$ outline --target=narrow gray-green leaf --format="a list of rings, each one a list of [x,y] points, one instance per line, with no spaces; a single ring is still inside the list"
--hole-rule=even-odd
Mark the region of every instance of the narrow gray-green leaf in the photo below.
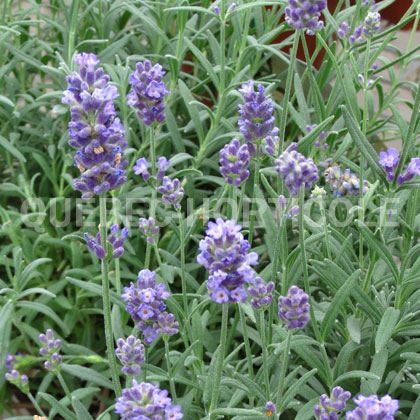
[[[398,321],[400,311],[389,306],[385,312],[378,327],[375,339],[375,352],[379,353],[387,344],[392,335],[393,330]]]

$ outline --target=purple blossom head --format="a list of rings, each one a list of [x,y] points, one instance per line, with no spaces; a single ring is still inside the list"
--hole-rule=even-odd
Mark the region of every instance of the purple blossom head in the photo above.
[[[253,283],[255,274],[251,266],[258,264],[258,255],[254,252],[248,253],[249,247],[249,243],[243,236],[241,232],[241,226],[236,223],[233,219],[225,221],[219,217],[215,222],[209,222],[206,232],[206,237],[200,241],[199,248],[201,252],[197,257],[197,262],[205,267],[209,274],[207,286],[210,297],[218,303],[233,302],[242,302],[246,300],[247,296],[244,287],[245,283]]]
[[[355,409],[346,413],[346,420],[394,420],[394,415],[399,408],[399,404],[398,400],[392,398],[388,395],[386,395],[379,400],[378,395],[372,395],[367,397],[360,395],[353,399],[357,406]]]
[[[286,216],[288,218],[293,218],[293,217],[298,215],[300,210],[300,209],[299,205],[296,205],[292,206]]]
[[[144,181],[147,182],[147,181],[150,177],[151,176],[148,170],[149,166],[147,160],[143,157],[136,160],[136,163],[133,167],[133,168],[135,175],[142,175]]]
[[[349,40],[350,44],[354,44],[354,43],[363,41],[362,35],[363,31],[363,27],[362,23],[355,28],[354,33],[349,36]]]
[[[323,25],[323,22],[319,20],[322,11],[327,7],[327,0],[288,0],[288,6],[285,10],[286,20],[288,24],[296,29],[306,29],[308,34],[309,35],[313,35],[314,31],[322,29]]]
[[[359,178],[348,169],[344,169],[344,173],[337,164],[327,168],[324,175],[326,179],[330,184],[330,188],[334,195],[338,197],[342,197],[351,194],[359,197],[360,182]],[[364,180],[363,191],[363,196],[367,192],[369,184],[367,180]]]
[[[141,340],[130,334],[126,341],[121,338],[117,340],[117,348],[115,351],[117,357],[121,362],[123,366],[122,372],[127,375],[134,375],[136,376],[140,374],[141,368],[145,361],[145,350]]]
[[[129,230],[124,227],[119,234],[119,226],[115,224],[110,227],[110,234],[107,239],[106,243],[110,245],[112,249],[112,258],[119,258],[123,255],[124,251],[124,243],[125,239],[129,234]],[[84,235],[88,248],[95,254],[97,258],[101,259],[105,259],[107,257],[107,253],[102,245],[100,232],[98,232],[94,238],[89,233],[85,232]]]
[[[23,374],[22,374],[15,369],[12,369],[12,370],[6,373],[5,376],[6,380],[19,388],[22,392],[27,393],[29,392],[29,386],[28,379],[27,375]]]
[[[275,135],[268,135],[263,139],[263,143],[261,147],[262,154],[263,153],[264,153],[269,156],[277,156],[279,152],[280,139],[279,136]]]
[[[39,334],[39,340],[41,343],[40,354],[48,359],[44,363],[45,368],[50,371],[55,372],[59,371],[61,368],[62,359],[59,353],[61,346],[61,340],[55,339],[53,331],[50,329],[48,329],[45,334]]]
[[[379,30],[381,21],[381,16],[378,12],[374,11],[369,11],[364,21],[363,27],[363,31],[366,37],[372,37]]]
[[[158,191],[162,194],[162,201],[168,204],[172,204],[175,209],[179,209],[181,207],[180,203],[184,195],[184,189],[181,185],[181,183],[178,178],[171,180],[168,176],[164,176],[162,180],[162,185],[158,187]]]
[[[409,181],[416,175],[420,175],[420,158],[412,158],[409,163],[407,169],[404,174],[399,175],[397,182],[400,185],[407,181]]]
[[[233,139],[229,144],[225,145],[223,149],[220,150],[220,171],[228,183],[239,187],[249,176],[249,172],[248,168],[250,163],[250,157],[247,145],[241,145],[238,139]]]
[[[149,219],[144,218],[140,218],[139,221],[139,229],[146,237],[147,242],[154,244],[158,241],[159,233],[159,226],[156,225],[156,220],[152,217],[147,218]]]
[[[285,325],[287,329],[300,329],[304,328],[309,320],[309,316],[308,316],[310,307],[309,300],[309,296],[301,289],[294,285],[290,287],[290,288],[286,296],[280,296],[278,300],[278,306],[279,310],[278,315],[280,319]]]
[[[313,183],[318,181],[319,178],[318,173],[318,169],[312,159],[308,158],[296,151],[297,143],[292,143],[279,157],[276,161],[277,170],[280,174],[281,178],[284,179],[286,187],[289,189],[290,193],[294,196],[298,195],[300,188],[303,187],[307,189],[311,188]]]
[[[338,30],[337,29],[337,34],[339,38],[344,38],[349,35],[350,31],[350,27],[346,21],[343,21],[340,26]]]
[[[279,195],[278,198],[278,204],[279,208],[281,211],[285,210],[287,205],[287,201],[284,195]]]
[[[153,327],[156,333],[168,336],[173,335],[178,333],[179,323],[175,321],[175,317],[172,313],[164,312],[159,314],[157,318],[157,322],[155,323]]]
[[[162,156],[158,158],[158,170],[156,176],[158,183],[160,183],[163,179],[165,175],[166,168],[170,165],[170,161],[166,159],[167,158]]]
[[[164,284],[156,284],[155,272],[145,269],[138,272],[138,280],[136,286],[131,282],[129,287],[124,287],[124,292],[121,296],[127,303],[126,309],[129,314],[138,327],[144,333],[144,342],[150,345],[157,336],[153,326],[157,324],[158,316],[167,308],[164,302],[170,295]]]
[[[399,160],[399,152],[394,148],[390,147],[387,151],[380,151],[380,158],[379,163],[383,168],[386,172],[388,181],[393,181],[395,177],[395,169],[397,168]]]
[[[8,371],[9,371],[13,370],[15,362],[16,362],[16,356],[9,354],[7,354],[6,357],[5,362],[5,366]]]
[[[276,412],[276,408],[275,404],[271,401],[268,401],[265,407],[267,411],[267,416],[270,417]]]
[[[100,62],[94,54],[81,53],[75,56],[74,61],[79,67],[79,71],[67,76],[68,88],[63,93],[62,102],[70,106],[71,120],[69,124],[70,146],[76,148],[75,165],[81,172],[81,177],[74,180],[74,187],[83,193],[81,198],[86,199],[118,188],[126,182],[125,169],[128,163],[123,156],[124,150],[127,144],[124,138],[124,129],[116,114],[113,102],[119,95],[116,87],[109,85],[109,76],[104,74],[103,68],[95,68]]]
[[[338,386],[333,389],[330,397],[325,394],[321,395],[320,400],[320,404],[314,406],[314,415],[317,420],[337,420],[340,412],[346,408],[346,402],[351,396],[350,392],[344,390]]]
[[[272,300],[272,292],[274,288],[274,283],[271,281],[265,285],[264,281],[260,277],[256,277],[254,283],[248,288],[248,292],[252,297],[250,302],[253,307],[258,310],[260,309],[265,310],[270,304]]]
[[[146,125],[150,125],[154,122],[161,123],[165,118],[164,109],[165,111],[164,97],[170,93],[167,89],[162,79],[165,73],[159,63],[152,66],[150,60],[145,60],[144,63],[140,62],[136,63],[136,70],[130,76],[129,82],[132,88],[130,92],[127,96],[127,104],[136,107],[138,115]]]
[[[255,156],[256,152],[256,148],[252,143],[254,142],[259,143],[264,138],[270,135],[275,136],[279,130],[278,128],[273,128],[275,120],[274,115],[274,107],[270,98],[266,98],[264,88],[260,83],[257,88],[257,92],[254,91],[254,81],[250,80],[247,83],[242,85],[238,92],[243,93],[244,103],[238,106],[240,117],[238,123],[240,130],[244,137],[249,149],[250,154]]]
[[[118,398],[115,407],[115,412],[120,415],[121,420],[145,420],[149,419],[156,420],[178,420],[183,418],[181,411],[181,406],[177,405],[172,405],[172,401],[166,390],[161,390],[155,385],[145,382],[139,383],[133,379],[131,388],[123,389],[122,396]]]

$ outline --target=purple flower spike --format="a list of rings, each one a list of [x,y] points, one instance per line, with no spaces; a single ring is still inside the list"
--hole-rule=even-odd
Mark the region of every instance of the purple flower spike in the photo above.
[[[219,217],[215,222],[209,222],[205,238],[200,241],[199,248],[201,252],[197,257],[197,262],[205,267],[209,274],[207,286],[210,297],[217,303],[234,302],[242,302],[246,300],[247,296],[244,287],[246,283],[253,283],[255,276],[252,266],[258,264],[258,256],[255,252],[247,253],[249,249],[249,243],[243,236],[241,232],[241,226],[237,224],[233,219],[225,221]]]
[[[184,189],[181,185],[180,181],[176,178],[172,180],[167,176],[163,176],[162,185],[158,187],[158,191],[162,194],[162,201],[168,204],[172,204],[175,209],[180,209],[180,201],[182,200],[184,193]]]
[[[121,338],[117,340],[117,345],[118,347],[115,351],[117,357],[121,362],[123,366],[122,372],[127,375],[134,375],[136,376],[140,374],[141,368],[145,361],[145,355],[144,346],[140,340],[131,335],[125,340],[121,339]]]
[[[357,42],[362,42],[363,40],[362,35],[363,29],[363,25],[358,25],[355,29],[353,33],[349,36],[349,40],[350,44],[353,44]]]
[[[342,22],[342,23],[337,31],[337,34],[339,38],[345,38],[348,34],[349,36],[350,31],[350,27],[346,21]]]
[[[400,185],[407,181],[409,181],[416,175],[420,175],[420,158],[412,158],[409,163],[407,169],[404,174],[399,175],[397,182]]]
[[[129,234],[129,230],[124,227],[121,231],[120,235],[117,236],[119,229],[119,225],[113,224],[110,229],[111,234],[107,237],[107,244],[111,244],[113,258],[119,258],[123,255],[124,251],[124,243],[125,239]],[[101,234],[98,232],[95,237],[90,236],[89,233],[84,232],[84,236],[88,247],[92,252],[94,252],[97,258],[102,259],[106,258],[107,253],[103,247],[101,241]]]
[[[350,392],[344,390],[338,386],[333,388],[330,398],[325,394],[321,395],[320,400],[320,404],[314,406],[314,415],[317,420],[337,420],[340,412],[346,408],[346,402],[351,396]]]
[[[9,371],[13,370],[14,364],[17,361],[16,356],[9,354],[7,354],[6,357],[5,362],[5,366],[8,371]]]
[[[394,420],[394,415],[399,408],[399,404],[398,400],[392,398],[388,395],[386,395],[379,400],[378,395],[372,395],[368,397],[359,394],[358,398],[353,398],[357,406],[354,410],[346,412],[346,420]]]
[[[159,157],[158,162],[158,170],[156,176],[158,183],[160,183],[163,179],[165,175],[165,171],[168,166],[170,165],[170,161],[166,159],[166,158],[162,156],[163,157]]]
[[[285,180],[285,185],[290,191],[291,195],[297,196],[301,187],[302,186],[307,189],[311,188],[313,183],[318,181],[318,170],[314,162],[311,158],[307,158],[303,155],[295,150],[297,147],[297,143],[292,143],[279,157],[276,161],[277,170],[280,174],[281,178]]]
[[[155,323],[153,327],[156,333],[168,336],[173,335],[178,333],[179,323],[175,321],[175,316],[167,312],[162,312],[164,313],[159,314],[157,318],[157,323]]]
[[[267,416],[270,417],[276,412],[276,408],[275,404],[271,401],[268,401],[266,404]]]
[[[12,370],[6,373],[5,376],[6,380],[14,385],[19,388],[22,392],[27,393],[29,392],[29,386],[28,379],[27,375],[23,374],[20,374],[17,370],[13,369]]]
[[[379,29],[380,28],[381,16],[378,12],[374,11],[369,11],[364,21],[363,27],[363,31],[366,37],[372,37]]]
[[[359,178],[348,169],[345,169],[343,173],[339,166],[335,165],[327,168],[324,175],[326,179],[330,184],[330,188],[334,195],[338,197],[342,197],[348,194],[352,194],[359,197],[360,182]],[[369,185],[368,181],[364,179],[363,192],[363,196],[367,192]]]
[[[274,107],[270,98],[266,98],[265,94],[265,90],[262,85],[258,85],[256,93],[254,90],[254,82],[250,79],[247,83],[242,85],[238,92],[243,93],[244,103],[239,105],[239,113],[241,118],[238,122],[240,130],[244,137],[249,149],[250,155],[255,156],[256,152],[256,147],[251,143],[256,142],[261,142],[264,137],[271,136],[275,136],[279,131],[278,127],[273,128],[275,120],[274,115]]]
[[[45,334],[40,334],[39,339],[41,343],[40,354],[48,359],[44,363],[45,368],[53,372],[58,372],[61,368],[62,359],[59,353],[61,346],[61,340],[55,339],[53,331],[50,329],[48,329]]]
[[[264,153],[269,156],[277,156],[279,152],[280,138],[276,135],[269,135],[264,138],[262,148],[262,153]]]
[[[144,181],[147,182],[151,175],[148,171],[149,165],[147,161],[144,157],[140,158],[141,159],[136,160],[136,164],[133,167],[134,173],[137,175],[142,175]]]
[[[165,108],[163,101],[165,96],[170,93],[166,88],[162,78],[166,72],[162,70],[162,66],[159,64],[152,65],[149,60],[145,60],[144,63],[138,62],[136,65],[136,70],[130,76],[129,80],[132,88],[130,92],[127,96],[127,104],[137,107],[138,115],[146,125],[150,125],[155,121],[160,124],[165,118],[164,112]]]
[[[327,0],[288,0],[289,6],[285,8],[286,20],[288,24],[296,29],[306,29],[308,35],[313,35],[314,31],[322,29],[323,25],[323,22],[319,20],[322,11],[327,7]]]
[[[379,163],[383,168],[386,172],[388,181],[393,181],[395,177],[395,169],[397,168],[399,161],[399,153],[395,148],[390,147],[387,151],[380,151],[380,158]]]
[[[250,157],[247,145],[240,145],[239,139],[233,139],[230,143],[224,146],[224,148],[220,150],[220,171],[227,183],[232,184],[238,187],[249,177],[249,172],[248,168],[250,163]]]
[[[145,269],[138,272],[138,280],[136,286],[131,282],[129,287],[124,287],[124,292],[121,296],[127,302],[126,310],[137,325],[144,335],[144,342],[149,346],[158,335],[154,330],[154,325],[157,324],[158,316],[167,308],[164,302],[170,295],[164,284],[156,284],[155,272]]]
[[[100,62],[94,54],[81,53],[75,56],[74,61],[79,67],[79,71],[67,76],[68,88],[63,93],[62,102],[70,106],[71,120],[69,124],[70,146],[76,148],[75,165],[81,171],[81,177],[74,180],[74,187],[83,193],[82,198],[87,199],[111,190],[117,189],[126,182],[125,169],[128,163],[123,156],[124,150],[127,144],[124,138],[124,129],[116,115],[113,102],[119,95],[116,87],[109,85],[109,76],[104,74],[103,68],[95,68]]]
[[[140,218],[139,221],[139,229],[146,237],[147,242],[151,243],[152,244],[157,243],[159,235],[159,228],[156,224],[156,222],[154,218],[150,217],[148,219],[144,218]]]
[[[287,329],[300,329],[304,328],[309,320],[309,316],[308,315],[310,307],[309,300],[309,296],[301,289],[294,285],[290,287],[290,288],[286,296],[279,296],[278,303],[279,310],[278,315],[280,319],[285,325]]]
[[[122,396],[118,398],[115,407],[115,412],[120,415],[121,420],[145,420],[149,419],[156,420],[178,420],[183,418],[181,411],[181,406],[177,405],[172,405],[172,401],[166,390],[161,390],[155,385],[143,382],[139,383],[133,379],[131,388],[123,389]]]
[[[253,307],[258,310],[261,309],[265,311],[270,304],[272,300],[272,292],[274,288],[274,283],[271,281],[266,285],[260,277],[256,277],[253,285],[248,288],[248,292],[252,297],[250,302]]]

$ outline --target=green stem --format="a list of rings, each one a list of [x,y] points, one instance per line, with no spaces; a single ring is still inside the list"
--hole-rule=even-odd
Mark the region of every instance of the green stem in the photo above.
[[[171,391],[171,396],[175,404],[177,403],[177,399],[175,385],[172,375],[171,369],[171,364],[169,354],[169,347],[168,336],[164,335],[163,339],[165,344],[165,351],[167,364],[167,368],[169,376],[170,387]]]
[[[104,313],[105,335],[109,362],[114,389],[117,396],[121,396],[121,386],[116,363],[112,333],[111,314],[110,296],[109,291],[110,287],[109,280],[109,267],[107,259],[105,258],[101,260],[102,283],[103,289],[103,309]],[[102,196],[99,198],[100,208],[100,230],[102,246],[107,252],[107,231],[106,208],[106,197]]]
[[[270,384],[269,375],[268,356],[266,338],[266,329],[264,315],[264,311],[260,309],[259,314],[259,325],[261,340],[262,349],[263,363],[263,369],[264,377],[266,392],[267,400],[271,399],[270,398]]]
[[[329,234],[327,221],[325,209],[323,204],[322,201],[318,204],[320,205],[321,218],[322,217],[326,243],[327,255],[328,259],[332,261],[332,256],[330,247]]]
[[[247,331],[246,320],[245,315],[240,305],[238,303],[239,312],[240,316],[243,335],[245,346],[246,355],[248,364],[248,370],[249,376],[252,380],[254,378],[254,374],[252,358],[252,354],[250,345]]]
[[[80,0],[74,0],[72,4],[72,14],[69,33],[68,42],[67,61],[67,63],[70,67],[74,49],[77,21]]]
[[[281,401],[283,392],[284,384],[287,368],[288,360],[288,356],[290,351],[292,332],[291,328],[290,330],[289,328],[286,340],[286,344],[283,355],[282,362],[280,377],[279,384],[277,399],[276,403],[276,407],[280,417],[281,412],[280,414]]]
[[[181,261],[181,280],[182,292],[184,312],[187,317],[188,310],[187,289],[185,275],[185,237],[184,222],[181,210],[179,209],[177,210],[179,219],[180,239]]]
[[[214,420],[217,416],[212,414],[217,405],[218,401],[221,379],[223,368],[224,359],[225,351],[225,346],[227,335],[227,330],[228,312],[229,310],[228,303],[222,303],[222,322],[220,340],[219,350],[217,364],[215,379],[211,397],[211,401],[209,409],[210,420]]]
[[[41,408],[34,397],[33,396],[31,392],[26,393],[26,394],[37,411],[41,416],[46,417],[47,417],[46,415]]]
[[[311,295],[307,262],[304,232],[304,204],[305,188],[301,187],[299,194],[299,244],[301,253],[304,281],[305,292],[309,295],[310,313],[310,318],[316,340],[320,343],[321,354],[326,372],[327,376],[327,385],[330,386],[332,382],[332,374],[327,353],[326,352],[324,342],[321,336],[317,321],[316,320]]]
[[[255,219],[256,206],[255,191],[259,184],[259,174],[261,162],[261,159],[258,158],[258,148],[259,146],[257,144],[257,160],[255,166],[254,178],[253,183],[253,191],[252,198],[253,196],[251,207],[251,211],[249,229],[248,239],[250,247],[251,249],[253,238],[253,234]]]
[[[64,391],[66,395],[70,406],[72,403],[72,398],[71,393],[61,373],[62,372],[57,372],[57,376],[59,380],[60,384]]]

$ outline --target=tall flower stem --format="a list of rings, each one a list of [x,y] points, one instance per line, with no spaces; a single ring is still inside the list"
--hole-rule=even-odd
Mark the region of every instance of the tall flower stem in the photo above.
[[[57,377],[60,383],[60,384],[64,391],[69,401],[69,404],[73,403],[72,402],[72,398],[71,393],[61,373],[62,372],[57,372]]]
[[[74,50],[75,38],[77,22],[79,7],[80,0],[74,0],[72,3],[72,7],[71,9],[72,11],[70,27],[68,38],[67,53],[67,64],[70,66],[73,53]]]
[[[167,335],[164,335],[163,338],[165,345],[165,351],[167,366],[168,373],[169,375],[169,379],[171,392],[171,396],[175,404],[177,403],[177,399],[175,385],[172,375],[171,369],[171,364],[169,354],[169,339]]]
[[[181,281],[184,312],[186,316],[188,312],[187,287],[186,285],[185,270],[185,235],[184,222],[181,210],[179,208],[177,211],[179,220],[180,238],[181,265]]]
[[[222,303],[222,320],[220,340],[219,350],[216,371],[213,390],[212,391],[210,406],[209,411],[210,416],[210,420],[216,419],[216,416],[212,413],[217,406],[220,388],[221,379],[223,368],[225,351],[225,347],[227,336],[227,330],[228,312],[229,310],[228,303]]]
[[[319,343],[324,366],[326,371],[328,386],[332,385],[332,373],[325,347],[324,341],[323,341],[315,315],[312,303],[309,280],[306,251],[304,235],[304,204],[305,188],[302,186],[299,193],[299,243],[302,263],[305,291],[309,295],[310,311],[310,317],[315,337],[318,342]]]
[[[291,343],[292,331],[293,330],[289,329],[287,334],[286,343],[283,355],[282,362],[280,377],[279,384],[277,399],[276,404],[278,413],[279,411],[279,415],[280,417],[280,412],[281,400],[283,392],[284,384],[287,368],[288,361],[288,357],[290,350]]]
[[[252,379],[254,378],[254,374],[252,358],[252,353],[249,341],[246,323],[246,319],[243,310],[239,304],[238,305],[239,311],[242,329],[243,337],[245,345],[245,349],[248,365],[248,373],[250,378]]]
[[[31,392],[26,393],[26,394],[33,405],[39,414],[44,417],[48,417],[46,415],[41,408],[36,400],[33,396]]]
[[[255,219],[256,206],[255,193],[257,186],[258,188],[259,182],[259,174],[261,162],[259,158],[258,157],[258,148],[257,151],[257,159],[255,164],[255,168],[253,184],[253,190],[251,207],[251,211],[249,229],[248,239],[250,247],[251,248],[252,246],[253,234]]]
[[[117,368],[114,350],[114,346],[112,333],[111,316],[111,310],[109,288],[110,288],[109,277],[109,265],[107,259],[105,258],[101,260],[102,285],[103,291],[103,309],[104,313],[105,335],[109,362],[114,389],[117,396],[121,396],[121,386]],[[100,195],[99,199],[100,209],[100,223],[101,245],[107,252],[107,231],[106,208],[106,197]]]
[[[260,310],[258,315],[259,317],[259,325],[261,341],[263,361],[263,367],[264,379],[266,391],[267,400],[271,399],[270,398],[270,385],[269,374],[268,357],[266,337],[266,328],[264,315],[264,311]]]

